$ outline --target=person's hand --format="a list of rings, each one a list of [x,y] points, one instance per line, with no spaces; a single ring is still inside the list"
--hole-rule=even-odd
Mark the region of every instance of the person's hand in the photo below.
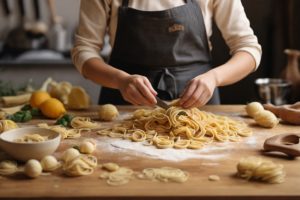
[[[156,100],[155,95],[156,97],[157,93],[153,88],[150,82],[146,77],[139,75],[128,75],[120,80],[119,83],[119,89],[124,99],[130,103],[134,105],[145,105],[152,106],[156,104]]]
[[[180,105],[184,108],[199,107],[203,106],[204,105],[210,100],[217,85],[217,80],[215,74],[211,71],[208,72],[203,74],[196,77],[190,81],[189,81],[181,95]]]

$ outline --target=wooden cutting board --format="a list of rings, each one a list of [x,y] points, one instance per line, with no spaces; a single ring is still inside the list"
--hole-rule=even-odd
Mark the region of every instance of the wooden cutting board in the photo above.
[[[244,106],[207,106],[202,109],[219,114],[225,115],[243,120],[249,124],[253,129],[254,135],[238,143],[227,144],[220,152],[224,156],[220,157],[210,155],[209,151],[205,152],[206,157],[181,161],[172,161],[155,159],[149,156],[136,154],[133,152],[111,152],[107,149],[102,149],[98,147],[96,155],[100,163],[109,162],[115,162],[123,166],[129,167],[137,171],[150,167],[160,167],[167,166],[180,168],[190,173],[190,176],[187,182],[182,184],[174,183],[162,183],[143,180],[133,180],[128,184],[123,186],[115,187],[108,186],[104,181],[98,178],[101,172],[99,168],[93,175],[74,178],[65,177],[58,173],[51,175],[45,175],[33,180],[20,176],[13,178],[0,178],[0,198],[40,198],[44,199],[48,198],[63,199],[75,198],[84,199],[113,199],[117,198],[132,199],[163,199],[257,199],[261,198],[266,199],[300,199],[300,159],[291,160],[282,155],[270,156],[264,155],[262,152],[263,143],[265,139],[276,134],[287,133],[300,133],[299,127],[281,124],[272,129],[267,129],[256,126],[252,119],[245,117]],[[286,181],[281,184],[268,184],[256,182],[249,182],[235,177],[237,163],[241,157],[254,155],[260,156],[274,161],[274,162],[283,164],[287,173]],[[55,154],[58,158],[63,150],[77,143],[82,139],[76,140],[64,140]],[[97,115],[95,108],[89,109],[91,110],[73,113],[83,116],[89,116],[96,119]],[[124,106],[119,108],[122,116],[127,114],[138,107]],[[208,180],[208,175],[217,175],[222,179],[217,182],[212,182]],[[82,137],[94,137],[98,140],[104,139],[92,133],[87,133]],[[34,124],[41,122],[46,122],[51,123],[51,120],[34,120],[29,123]],[[103,126],[110,126],[112,123],[102,123]]]

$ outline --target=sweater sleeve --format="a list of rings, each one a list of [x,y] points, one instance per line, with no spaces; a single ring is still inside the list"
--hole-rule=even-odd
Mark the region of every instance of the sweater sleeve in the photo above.
[[[72,59],[73,62],[79,72],[82,73],[82,67],[86,61],[92,58],[97,58],[102,59],[100,55],[100,50],[101,52],[103,46],[104,38],[107,28],[107,24],[109,19],[109,15],[111,3],[111,0],[85,0],[81,1],[80,10],[79,25],[76,32],[75,37],[75,42],[74,46],[71,51]]]
[[[240,0],[213,0],[213,15],[217,26],[220,30],[224,39],[230,50],[230,54],[232,55],[240,51],[244,51],[249,53],[254,59],[256,63],[256,70],[260,63],[262,52],[261,46],[258,42],[258,40],[250,26],[250,23],[247,17],[242,4]]]

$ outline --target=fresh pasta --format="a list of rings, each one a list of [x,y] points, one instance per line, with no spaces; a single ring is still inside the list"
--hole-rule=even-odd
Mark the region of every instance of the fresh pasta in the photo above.
[[[264,160],[258,157],[248,157],[246,158],[242,158],[239,162],[237,166],[237,171],[238,171],[237,175],[242,178],[249,180],[257,180],[266,182],[271,183],[280,183],[284,182],[285,177],[285,173],[283,165],[279,164],[275,164],[274,162],[266,160]]]
[[[10,120],[0,120],[0,133],[4,132],[5,131],[13,129],[18,128],[18,126],[14,121]]]
[[[118,186],[126,184],[132,179],[134,178],[134,171],[131,169],[124,167],[118,167],[115,171],[109,172],[105,172],[101,173],[100,177],[101,179],[105,179],[108,185],[114,186]]]
[[[80,155],[75,158],[63,164],[63,170],[66,175],[71,176],[78,176],[89,175],[93,173],[95,168],[97,167],[97,159],[95,156],[89,155]]]
[[[151,179],[149,180],[164,182],[176,182],[181,183],[186,182],[189,176],[189,174],[188,173],[183,171],[180,169],[168,167],[163,167],[161,168],[147,168],[143,170],[143,174],[140,176],[138,177],[142,178]]]
[[[6,175],[4,176],[15,174],[13,173],[17,172],[18,168],[17,163],[13,161],[7,160],[3,160],[5,161],[1,161],[0,164],[0,175]]]
[[[57,125],[51,126],[49,126],[49,125],[45,123],[40,123],[42,124],[38,124],[38,127],[49,129],[54,131],[60,134],[62,138],[62,139],[66,139],[79,138],[81,135],[82,129],[68,129],[62,126]]]
[[[91,121],[92,120],[88,117],[74,117],[71,122],[71,126],[72,128],[81,129],[91,129],[96,128],[100,126],[98,123]]]
[[[48,140],[48,136],[43,136],[39,134],[27,134],[23,136],[14,140],[14,142],[21,143],[31,143],[44,142]]]
[[[246,137],[251,135],[252,133],[251,129],[243,122],[235,120],[225,116],[222,116],[200,110],[196,108],[188,109],[184,109],[180,107],[173,106],[166,110],[161,108],[157,108],[153,110],[139,109],[134,112],[131,118],[109,129],[104,129],[97,132],[99,135],[127,139],[137,142],[146,142],[159,148],[172,148],[185,149],[183,148],[197,149],[201,148],[206,144],[214,142],[239,141],[240,137]]]

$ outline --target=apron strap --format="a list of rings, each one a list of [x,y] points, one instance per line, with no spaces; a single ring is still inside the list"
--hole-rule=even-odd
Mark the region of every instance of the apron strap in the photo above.
[[[176,77],[166,68],[164,68],[158,80],[157,87],[157,89],[159,93],[159,97],[166,100],[170,100],[175,99],[178,95],[178,91],[176,81]]]
[[[128,7],[129,3],[129,0],[123,0],[122,5],[124,7]],[[186,3],[191,3],[191,0],[185,0]]]

